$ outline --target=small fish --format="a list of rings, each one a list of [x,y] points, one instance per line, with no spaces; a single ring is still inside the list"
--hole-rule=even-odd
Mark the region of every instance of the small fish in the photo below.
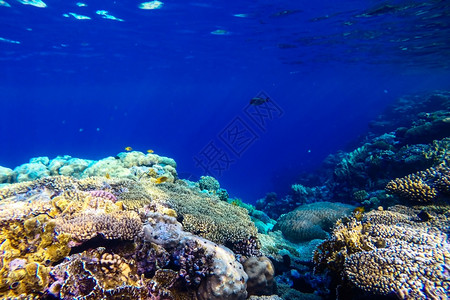
[[[124,150],[128,151],[132,151],[133,150],[132,147],[128,147],[130,146],[124,148],[126,149]]]
[[[168,180],[168,177],[166,176],[161,176],[159,177],[155,180],[155,184],[160,184]]]
[[[111,177],[109,173],[106,173],[105,176],[107,179],[110,179]]]
[[[218,29],[209,33],[212,33],[210,34],[217,35],[229,35],[230,33],[229,31],[222,29]]]
[[[259,97],[255,97],[250,100],[250,104],[253,105],[257,106],[267,102],[269,101],[269,98],[268,97],[266,98]]]
[[[148,148],[147,153],[151,154],[155,152],[153,151],[155,150],[149,149]]]

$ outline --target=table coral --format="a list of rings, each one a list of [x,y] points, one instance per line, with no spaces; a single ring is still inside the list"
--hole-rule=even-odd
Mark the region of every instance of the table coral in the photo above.
[[[130,211],[120,211],[109,213],[103,213],[98,211],[92,212],[87,211],[74,214],[70,219],[59,219],[57,224],[56,231],[59,233],[65,233],[70,235],[75,240],[79,242],[83,242],[93,238],[99,235],[106,239],[111,239],[132,240],[140,234],[142,230],[142,223],[137,213]]]

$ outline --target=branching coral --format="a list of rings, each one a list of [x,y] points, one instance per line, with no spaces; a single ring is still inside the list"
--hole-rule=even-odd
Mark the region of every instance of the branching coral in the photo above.
[[[445,194],[449,194],[450,188],[450,168],[443,163],[436,167],[432,167],[426,170],[415,173],[402,178],[398,178],[391,181],[387,184],[386,189],[387,192],[398,196],[404,199],[419,202],[430,202],[437,199],[440,193]]]
[[[423,202],[430,202],[437,198],[437,190],[429,185],[424,181],[420,178],[413,175],[409,175],[409,176],[391,181],[387,184],[386,189],[387,193],[395,194],[402,198],[407,199],[412,201]]]

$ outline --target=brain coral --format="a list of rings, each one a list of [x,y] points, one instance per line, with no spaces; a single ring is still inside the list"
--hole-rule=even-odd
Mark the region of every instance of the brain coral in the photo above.
[[[354,207],[346,204],[326,202],[317,202],[312,204],[302,205],[293,211],[281,216],[278,220],[273,230],[281,230],[284,236],[288,239],[294,242],[302,242],[317,239],[325,239],[328,235],[327,231],[331,228],[338,219],[347,215],[353,211]]]
[[[367,292],[380,295],[396,294],[400,299],[445,299],[449,296],[450,284],[450,247],[446,235],[429,221],[418,221],[416,215],[404,214],[412,211],[404,208],[403,213],[394,210],[390,211],[376,210],[365,214],[361,222],[352,218],[347,223],[339,222],[330,239],[319,247],[315,254],[315,261],[318,265],[322,264],[346,277],[353,285]]]

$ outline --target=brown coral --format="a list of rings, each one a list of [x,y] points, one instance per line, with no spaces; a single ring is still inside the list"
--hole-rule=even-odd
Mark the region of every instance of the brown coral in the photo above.
[[[185,230],[220,244],[232,245],[236,243],[256,237],[257,233],[257,229],[251,220],[246,209],[241,207],[232,205],[226,202],[219,200],[217,196],[201,193],[178,184],[166,183],[163,185],[158,185],[157,188],[147,189],[151,193],[152,199],[157,202],[166,204],[171,208],[175,210],[177,214],[183,218],[182,223]]]
[[[414,201],[421,202],[430,202],[437,198],[437,190],[434,188],[429,186],[426,182],[419,178],[413,175],[409,175],[404,178],[398,178],[393,180],[388,183],[385,189],[389,193],[398,195],[399,197]]]
[[[243,265],[245,271],[249,277],[247,283],[247,290],[250,295],[269,295],[273,294],[275,269],[270,259],[264,256],[259,257],[250,257],[246,259]]]
[[[385,188],[387,192],[398,196],[401,198],[408,200],[427,203],[436,200],[441,193],[448,194],[450,190],[450,169],[444,162],[438,166],[430,168],[416,173],[408,175],[405,177],[395,179],[389,182]]]
[[[93,212],[87,211],[85,212],[78,213],[69,219],[59,219],[57,224],[56,231],[59,233],[64,233],[71,235],[75,241],[84,242],[100,234],[104,239],[113,239],[132,240],[140,235],[143,226],[140,218],[137,213],[130,211],[120,211],[109,213]]]

